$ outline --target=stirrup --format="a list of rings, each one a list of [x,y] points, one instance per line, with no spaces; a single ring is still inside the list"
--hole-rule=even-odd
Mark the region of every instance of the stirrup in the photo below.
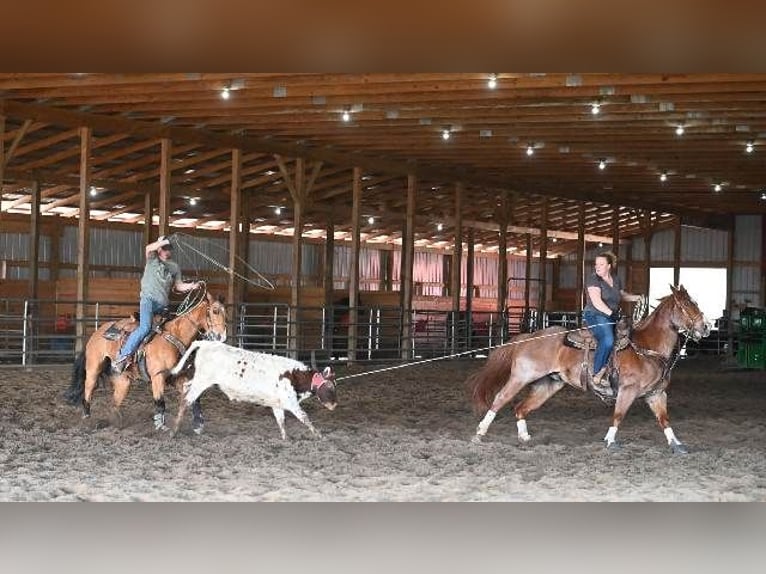
[[[590,377],[590,384],[592,389],[598,394],[604,396],[610,397],[614,397],[615,393],[613,389],[609,380],[609,376],[608,372],[604,372],[597,382],[595,378],[595,374]]]
[[[111,365],[111,369],[113,373],[117,374],[121,374],[130,366],[131,362],[131,356],[129,355],[120,359],[113,361]]]

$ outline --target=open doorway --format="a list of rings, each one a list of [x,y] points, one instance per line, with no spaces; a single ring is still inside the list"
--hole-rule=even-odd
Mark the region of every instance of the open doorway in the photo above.
[[[680,272],[680,282],[687,290],[693,299],[697,302],[700,309],[711,324],[721,317],[726,306],[726,289],[727,277],[725,268],[707,268],[681,267]],[[673,283],[673,268],[663,267],[652,267],[650,271],[649,303],[651,308],[655,308],[658,299],[670,293],[669,285]]]

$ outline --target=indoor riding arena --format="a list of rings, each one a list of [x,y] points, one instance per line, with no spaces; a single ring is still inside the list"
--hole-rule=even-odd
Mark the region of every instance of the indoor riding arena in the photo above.
[[[530,74],[518,73],[336,74],[0,74],[0,501],[766,501],[766,265],[766,162],[766,117],[759,111],[766,74]],[[616,343],[607,365],[607,391],[597,388],[587,309],[606,260],[620,308],[607,318]],[[117,352],[138,324],[143,281],[159,258],[174,290],[137,354],[117,370]],[[185,382],[207,377],[200,403],[204,426],[192,404],[173,432]],[[301,398],[297,417],[285,406],[284,440],[272,407]],[[334,385],[337,406],[328,409],[322,394]],[[243,350],[238,363],[225,363],[229,346]],[[271,374],[277,357],[298,361]]]

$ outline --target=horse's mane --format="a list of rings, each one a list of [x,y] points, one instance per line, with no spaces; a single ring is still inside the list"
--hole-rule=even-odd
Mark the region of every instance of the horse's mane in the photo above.
[[[671,294],[658,298],[659,303],[647,316],[639,321],[633,325],[633,331],[641,331],[645,329],[652,321],[655,316],[659,313],[659,311],[672,302],[673,298],[672,294]]]

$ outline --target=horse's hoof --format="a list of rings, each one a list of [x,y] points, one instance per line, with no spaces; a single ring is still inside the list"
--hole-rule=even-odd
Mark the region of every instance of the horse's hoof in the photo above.
[[[204,427],[205,426],[198,426],[200,427],[195,427],[194,426],[193,431],[196,435],[200,435],[203,433]]]
[[[689,452],[687,447],[683,444],[679,442],[672,442],[669,446],[673,454],[688,454]]]
[[[619,441],[614,441],[610,443],[607,443],[606,447],[607,451],[612,452],[616,452],[621,450],[622,449],[622,445]]]
[[[527,443],[531,441],[531,435],[527,434],[525,435],[519,435],[518,438],[519,442],[523,443]]]
[[[471,443],[476,444],[481,444],[482,442],[482,438],[480,435],[476,435],[471,439]]]

